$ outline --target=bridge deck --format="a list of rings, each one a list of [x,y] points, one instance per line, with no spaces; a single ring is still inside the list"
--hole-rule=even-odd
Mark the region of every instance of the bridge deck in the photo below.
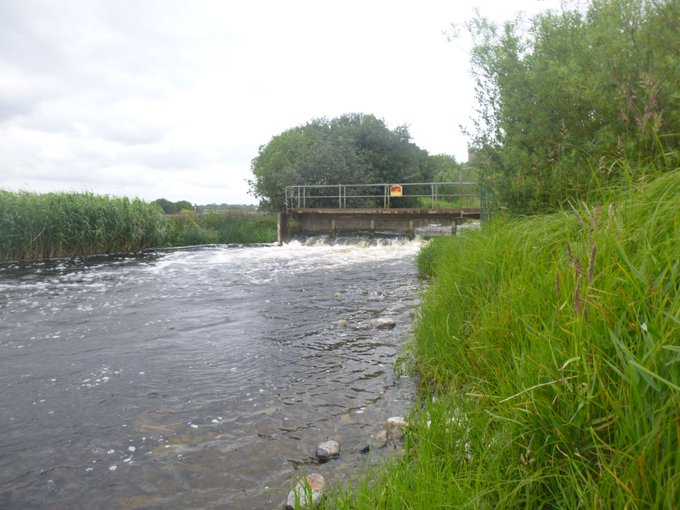
[[[299,208],[291,209],[284,213],[279,213],[278,230],[279,244],[287,239],[290,233],[289,226],[289,219],[294,221],[295,229],[298,233],[307,234],[316,234],[325,233],[333,236],[341,232],[366,232],[373,234],[382,232],[403,234],[410,238],[414,237],[416,228],[423,227],[434,224],[450,224],[451,233],[455,235],[457,225],[469,219],[480,219],[480,208],[325,208]]]

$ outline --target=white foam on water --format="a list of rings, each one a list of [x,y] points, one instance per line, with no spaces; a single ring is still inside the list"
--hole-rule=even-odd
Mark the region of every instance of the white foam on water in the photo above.
[[[174,253],[169,258],[149,267],[150,272],[182,271],[184,267],[191,271],[199,258],[202,268],[237,268],[241,277],[245,276],[251,284],[266,284],[272,282],[280,275],[302,274],[312,271],[349,267],[353,265],[394,260],[399,261],[406,257],[414,257],[425,243],[422,239],[408,240],[400,238],[394,239],[370,239],[352,238],[330,243],[324,238],[314,238],[304,241],[293,241],[282,246],[265,246],[236,248],[224,246],[196,252]]]

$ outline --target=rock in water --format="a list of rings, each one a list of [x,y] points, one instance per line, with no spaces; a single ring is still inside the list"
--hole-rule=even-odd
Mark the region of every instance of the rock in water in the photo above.
[[[384,428],[387,434],[387,437],[391,439],[401,439],[404,434],[404,428],[406,424],[404,417],[391,417],[387,419],[384,425]]]
[[[377,318],[372,320],[372,324],[374,328],[382,330],[387,329],[392,329],[396,327],[396,323],[393,319],[389,318]]]
[[[325,481],[322,475],[318,473],[311,473],[297,483],[294,489],[289,493],[285,509],[288,510],[295,510],[297,501],[300,508],[307,508],[317,503],[322,496],[325,486]]]
[[[333,440],[329,440],[321,443],[317,446],[316,451],[316,456],[318,460],[325,461],[329,459],[338,455],[340,450],[339,444]]]

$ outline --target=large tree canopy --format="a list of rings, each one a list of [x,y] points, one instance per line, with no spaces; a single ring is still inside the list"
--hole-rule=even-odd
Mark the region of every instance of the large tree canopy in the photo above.
[[[481,17],[471,21],[469,28],[475,40],[472,59],[479,108],[472,143],[473,164],[481,170],[481,177],[486,188],[493,193],[497,204],[518,212],[533,212],[554,209],[567,200],[585,198],[592,189],[622,178],[638,178],[648,167],[671,169],[677,166],[680,141],[680,0],[591,0],[587,8],[550,12],[537,16],[525,30],[520,19],[498,28]]]
[[[331,120],[317,118],[304,125],[293,128],[273,137],[267,144],[260,147],[258,154],[252,161],[252,170],[254,178],[250,183],[251,193],[260,198],[261,206],[268,209],[279,210],[283,207],[284,188],[289,185],[320,184],[359,184],[427,180],[432,178],[432,167],[427,152],[413,143],[407,128],[403,126],[390,130],[381,119],[365,114],[347,114]]]

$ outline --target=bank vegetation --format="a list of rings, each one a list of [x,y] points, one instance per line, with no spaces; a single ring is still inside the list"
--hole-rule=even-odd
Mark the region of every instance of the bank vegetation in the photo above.
[[[415,338],[408,350],[422,381],[422,395],[411,414],[403,454],[367,471],[329,496],[325,506],[335,509],[530,508],[680,508],[680,154],[680,40],[678,0],[594,0],[584,3],[565,2],[561,11],[546,12],[529,21],[518,19],[498,26],[479,16],[467,24],[473,38],[472,65],[479,105],[471,137],[471,160],[491,208],[491,221],[456,238],[437,238],[423,249],[418,260],[420,271],[429,278],[415,325]]]
[[[353,485],[330,496],[329,509],[407,508],[678,508],[680,496],[680,169],[594,207],[582,204],[556,214],[526,219],[499,219],[480,231],[468,231],[458,238],[438,238],[426,246],[418,260],[421,272],[431,277],[417,320],[413,352],[423,385],[423,403],[412,410],[402,458],[370,471]]]

